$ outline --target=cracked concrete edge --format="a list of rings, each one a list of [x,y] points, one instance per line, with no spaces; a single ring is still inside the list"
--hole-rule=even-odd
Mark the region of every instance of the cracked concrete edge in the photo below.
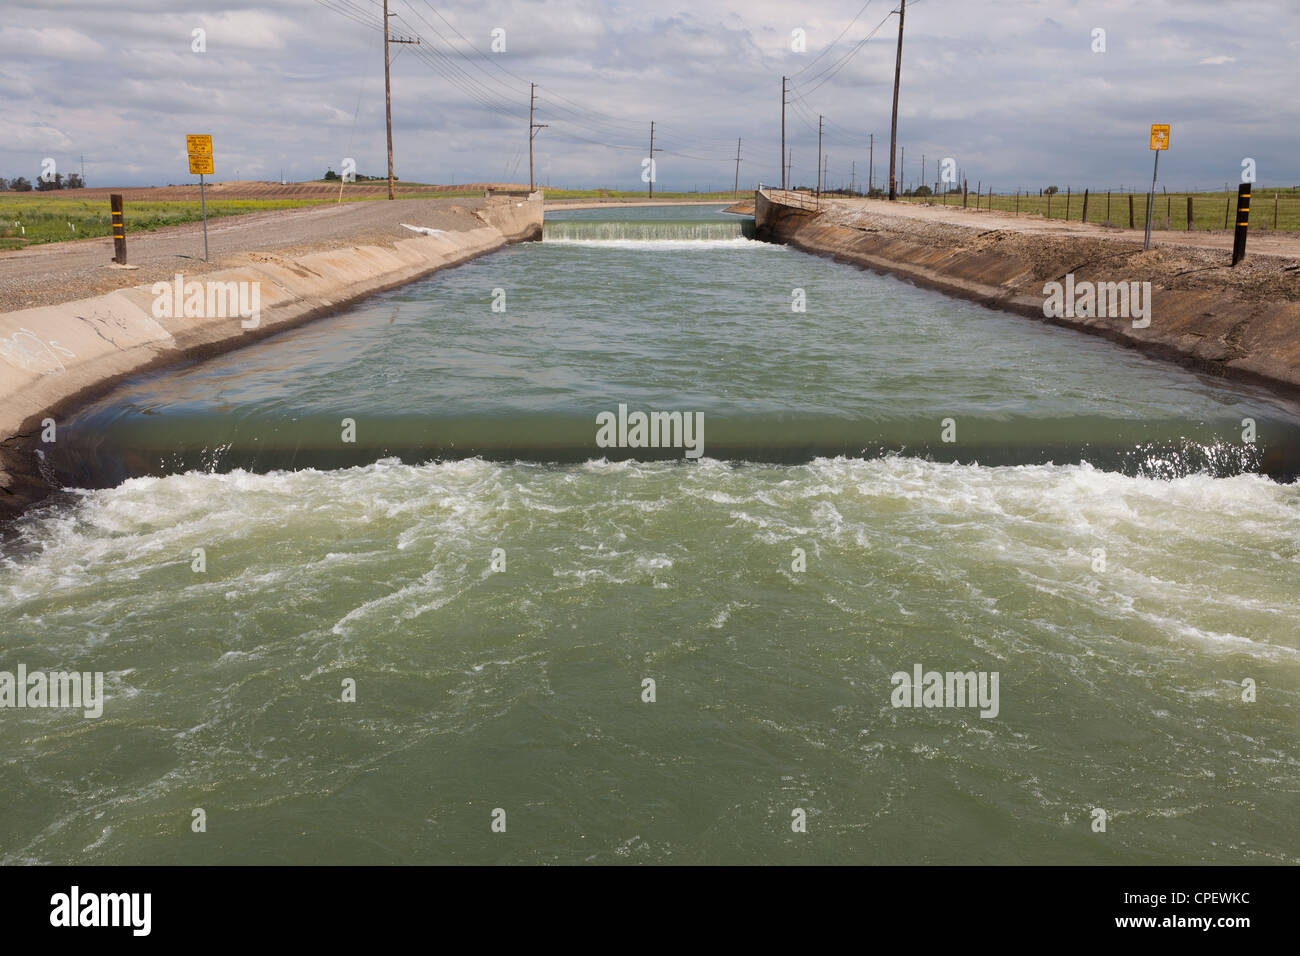
[[[1147,328],[1133,328],[1131,320],[1090,317],[1044,317],[1042,282],[1034,279],[1031,265],[1003,252],[957,248],[945,250],[820,221],[814,212],[788,207],[760,193],[756,200],[757,236],[804,251],[891,275],[990,307],[1100,336],[1158,358],[1221,377],[1253,383],[1288,399],[1300,398],[1300,304],[1288,301],[1262,302],[1246,300],[1231,290],[1171,290],[1152,284],[1152,322]],[[1104,262],[1085,261],[1072,267],[1077,276],[1095,281],[1124,281],[1124,277],[1108,273]]]
[[[141,285],[82,300],[0,314],[0,519],[7,519],[56,490],[41,475],[38,454],[44,420],[58,418],[107,392],[124,379],[150,370],[223,353],[337,311],[364,298],[493,251],[511,243],[541,239],[544,203],[535,200],[489,207],[475,214],[482,225],[432,236],[414,234],[389,246],[365,245],[336,248],[290,257],[255,250],[232,258],[232,266],[197,277],[202,282],[257,282],[261,314],[257,328],[245,328],[240,317],[176,318],[153,316],[154,285]]]

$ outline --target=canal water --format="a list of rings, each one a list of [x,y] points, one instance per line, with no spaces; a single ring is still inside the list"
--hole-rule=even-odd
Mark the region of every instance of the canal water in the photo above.
[[[45,464],[69,489],[16,523],[0,546],[0,670],[104,672],[103,716],[58,709],[0,709],[0,862],[1286,863],[1300,862],[1294,819],[1300,715],[1300,487],[1294,483],[1300,416],[1290,404],[1089,339],[750,238],[750,223],[715,206],[572,211],[548,217],[544,242],[517,246],[371,299],[345,313],[203,363],[133,379],[63,423]],[[996,706],[930,706],[895,687],[915,670],[997,676]],[[688,441],[636,446],[636,413],[700,425]]]

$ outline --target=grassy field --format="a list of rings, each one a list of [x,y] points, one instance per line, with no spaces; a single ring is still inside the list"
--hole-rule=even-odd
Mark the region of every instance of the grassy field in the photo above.
[[[1188,230],[1187,201],[1190,194],[1193,209],[1192,230],[1224,230],[1225,214],[1229,229],[1233,228],[1237,193],[1213,192],[1156,194],[1152,229]],[[1083,193],[1068,195],[1063,191],[1050,198],[1038,195],[983,194],[978,201],[979,208],[999,210],[1079,222],[1083,220]],[[1280,189],[1261,187],[1252,191],[1249,226],[1252,231],[1273,229],[1275,204],[1277,213],[1276,225],[1277,231],[1300,231],[1300,192],[1294,188]],[[1110,224],[1122,228],[1129,228],[1129,197],[1133,203],[1133,228],[1146,229],[1146,193],[1107,193],[1103,191],[1088,196],[1087,221],[1096,224]],[[944,205],[945,196],[933,197],[902,197],[906,201]],[[946,196],[947,205],[963,205],[960,193]],[[978,203],[972,191],[967,198],[968,207],[974,209]]]
[[[0,250],[18,248],[34,244],[67,240],[112,236],[109,203],[55,197],[8,193],[0,196]],[[153,231],[157,228],[202,220],[200,202],[160,201],[156,202],[129,202],[125,204],[124,216],[127,232]],[[303,199],[299,200],[216,200],[207,202],[208,218],[318,204],[329,200]]]

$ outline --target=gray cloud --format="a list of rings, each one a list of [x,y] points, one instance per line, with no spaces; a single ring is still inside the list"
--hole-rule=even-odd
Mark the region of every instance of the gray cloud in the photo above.
[[[434,182],[527,178],[527,82],[539,83],[538,178],[555,184],[637,187],[651,119],[655,120],[660,188],[729,187],[737,137],[744,137],[741,183],[778,179],[780,76],[794,75],[796,103],[786,121],[797,181],[815,179],[816,116],[824,113],[831,182],[848,182],[851,162],[865,178],[868,132],[876,133],[876,181],[886,168],[896,17],[854,55],[841,58],[891,11],[890,3],[873,0],[840,42],[825,50],[863,6],[860,0],[807,4],[665,0],[654,4],[573,0],[437,3],[391,0],[395,33],[422,35],[425,46],[394,48],[394,131],[399,175]],[[935,159],[952,155],[972,179],[998,187],[1140,188],[1151,174],[1145,134],[1151,122],[1171,122],[1173,148],[1161,160],[1162,180],[1172,188],[1215,187],[1236,179],[1242,156],[1255,157],[1263,184],[1300,184],[1294,145],[1299,110],[1294,97],[1300,17],[1294,0],[1175,0],[1072,2],[1068,0],[917,0],[908,7],[899,139],[906,152],[905,181],[919,181],[922,155],[932,181]],[[34,177],[47,154],[68,171],[84,156],[91,185],[187,182],[183,136],[194,131],[213,133],[219,178],[314,178],[352,155],[363,173],[386,170],[378,0],[325,0],[365,20],[361,24],[312,0],[10,1],[0,29],[0,175]],[[455,31],[486,53],[496,27],[506,30],[507,53],[479,55]],[[207,53],[191,53],[191,30],[207,31]],[[807,31],[807,53],[790,51],[795,27]],[[1092,30],[1106,30],[1107,52],[1092,53]]]

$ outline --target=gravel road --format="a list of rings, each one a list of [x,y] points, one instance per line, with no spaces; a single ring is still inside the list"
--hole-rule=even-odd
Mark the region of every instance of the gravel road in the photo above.
[[[482,199],[446,198],[368,201],[251,213],[208,221],[209,263],[203,262],[203,223],[193,223],[136,234],[130,233],[130,203],[127,207],[127,259],[138,270],[112,267],[113,243],[111,237],[53,243],[0,253],[0,313],[86,298],[120,288],[172,279],[175,273],[196,274],[231,265],[233,257],[254,251],[292,255],[357,244],[391,244],[394,240],[415,236],[402,223],[460,232],[483,225],[472,213],[490,202]]]

